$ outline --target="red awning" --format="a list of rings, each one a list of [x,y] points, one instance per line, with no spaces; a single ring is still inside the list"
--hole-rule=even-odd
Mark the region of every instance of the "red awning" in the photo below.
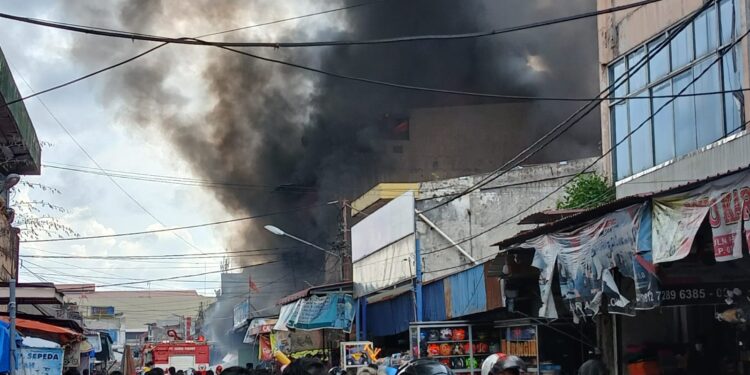
[[[83,336],[76,332],[67,328],[57,326],[50,324],[27,319],[17,318],[16,321],[16,326],[19,332],[27,336],[38,337],[46,339],[49,339],[64,345],[69,342],[82,340]],[[9,318],[3,315],[0,319],[6,322],[9,322]]]

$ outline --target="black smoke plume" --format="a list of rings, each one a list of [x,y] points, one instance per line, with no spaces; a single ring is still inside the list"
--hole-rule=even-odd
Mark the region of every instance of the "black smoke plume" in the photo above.
[[[403,114],[414,108],[493,103],[493,100],[415,92],[345,81],[276,65],[210,47],[168,46],[103,78],[100,97],[103,105],[120,111],[123,119],[151,136],[166,137],[199,177],[213,180],[278,187],[252,190],[218,189],[211,191],[232,215],[256,214],[357,196],[379,181],[392,179],[399,169],[383,153],[382,127],[385,114]],[[255,53],[346,74],[408,84],[459,90],[524,95],[594,96],[598,89],[595,18],[555,26],[478,39],[408,43],[388,45],[269,50],[251,49]],[[410,35],[464,33],[510,26],[594,10],[595,0],[386,0],[351,10],[214,37],[229,40],[275,40],[292,41],[381,38]],[[171,36],[191,36],[346,5],[351,1],[313,1],[141,0],[116,3],[83,3],[68,8],[70,19],[82,23],[108,26],[116,25],[127,30]],[[232,234],[233,248],[256,248],[281,242],[261,229],[263,224],[275,224],[313,242],[328,244],[337,232],[337,207],[326,206],[249,223],[243,232]],[[533,161],[562,160],[596,154],[599,137],[598,111]],[[151,44],[78,36],[72,50],[74,56],[92,67],[148,48]],[[273,286],[289,293],[321,280],[322,255],[311,248],[284,252],[285,269],[296,277]],[[519,141],[519,150],[575,110],[579,104],[541,102],[528,104],[524,126],[529,139]],[[257,280],[272,279],[276,273],[257,268]],[[236,258],[235,264],[246,264],[246,259]],[[274,301],[256,302],[266,306]]]

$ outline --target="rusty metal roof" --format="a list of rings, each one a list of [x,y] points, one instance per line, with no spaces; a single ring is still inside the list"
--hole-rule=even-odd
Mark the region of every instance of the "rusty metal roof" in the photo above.
[[[277,305],[284,305],[288,304],[317,293],[329,291],[334,291],[340,289],[347,291],[351,293],[353,285],[352,281],[345,281],[343,282],[334,283],[311,287],[297,292],[287,296],[277,301]]]
[[[578,213],[563,218],[539,227],[521,232],[515,236],[498,242],[491,246],[497,246],[501,249],[509,248],[541,235],[572,228],[583,224],[610,212],[627,207],[631,205],[644,202],[655,196],[664,195],[670,195],[690,190],[702,184],[716,180],[720,178],[740,172],[748,169],[748,167],[744,167],[735,170],[729,171],[698,180],[692,181],[661,191],[624,197],[592,209],[583,210]]]

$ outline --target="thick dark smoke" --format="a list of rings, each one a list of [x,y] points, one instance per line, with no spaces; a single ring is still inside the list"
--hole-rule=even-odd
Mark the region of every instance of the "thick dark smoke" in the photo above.
[[[256,214],[356,196],[397,170],[383,154],[382,131],[384,114],[407,114],[411,108],[488,103],[492,100],[413,92],[344,81],[262,62],[210,47],[169,46],[144,59],[124,67],[103,78],[101,103],[121,111],[125,123],[137,125],[148,134],[166,137],[200,177],[237,183],[276,186],[289,185],[274,192],[249,190],[212,190],[228,211],[237,214]],[[524,95],[592,96],[597,92],[596,21],[591,19],[538,29],[478,39],[371,46],[332,47],[286,50],[252,50],[262,55],[306,64],[330,71],[393,82],[450,89]],[[222,36],[232,40],[286,40],[357,39],[426,34],[461,33],[506,27],[595,9],[595,0],[390,0],[343,12]],[[70,8],[69,20],[98,25],[114,23],[127,30],[173,36],[193,35],[332,8],[348,3],[308,1],[143,0],[122,2],[118,9],[92,9],[92,3]],[[337,209],[332,206],[267,219],[272,223],[318,243],[329,243],[336,231]],[[554,145],[555,153],[543,152],[534,161],[548,161],[588,156],[598,152],[598,112]],[[277,286],[290,292],[321,280],[322,254],[307,249],[286,253],[287,269],[297,277]],[[574,111],[578,104],[528,103],[526,127],[529,139],[518,142],[526,144]],[[76,39],[73,52],[94,67],[114,58],[134,54],[129,42],[105,41],[86,36]],[[255,248],[280,241],[261,230],[263,223],[254,221],[232,239],[236,248]],[[259,268],[257,279],[273,279]],[[137,43],[141,50],[149,45]]]

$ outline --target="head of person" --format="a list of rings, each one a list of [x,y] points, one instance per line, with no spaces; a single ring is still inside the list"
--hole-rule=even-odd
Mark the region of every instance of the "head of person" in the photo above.
[[[90,371],[89,373],[89,369],[83,369],[82,374],[83,375],[89,375]]]
[[[214,371],[209,369],[209,371],[208,369],[205,373],[205,375],[215,375],[214,372]]]
[[[175,367],[169,367],[168,370],[169,375],[174,375],[178,372],[177,371]]]
[[[75,368],[69,368],[69,369],[65,371],[64,375],[80,375],[80,372]]]
[[[176,370],[176,375],[185,375],[185,372],[182,370],[178,370],[177,372]]]
[[[252,363],[246,363],[245,368],[246,366],[246,369],[250,370],[254,369],[254,364]]]
[[[221,372],[221,374],[226,375],[251,375],[251,372],[246,368],[237,366],[233,366],[225,369]]]
[[[398,370],[397,375],[453,375],[452,370],[447,366],[434,360],[426,359],[418,359],[409,362],[403,366]]]
[[[154,366],[154,362],[150,361],[151,362],[147,362],[145,366],[149,368],[153,368]]]
[[[520,375],[520,373],[526,371],[526,366],[524,361],[520,358],[516,356],[509,356],[503,363],[503,370],[502,375]]]
[[[216,367],[216,372],[215,370],[216,375],[220,375],[223,371],[223,367],[219,365],[219,366]]]

